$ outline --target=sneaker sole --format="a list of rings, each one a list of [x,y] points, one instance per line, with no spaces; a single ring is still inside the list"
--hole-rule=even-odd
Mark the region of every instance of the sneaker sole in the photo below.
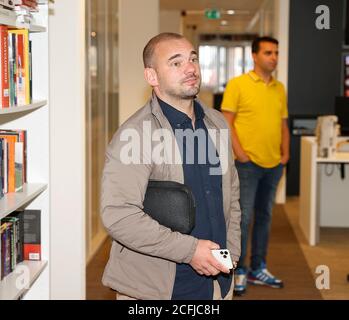
[[[246,292],[246,288],[245,290],[237,291],[234,290],[233,293],[234,296],[241,296],[245,294]]]
[[[248,280],[246,281],[250,284],[257,285],[267,286],[273,288],[280,289],[284,287],[284,285],[282,284],[274,285],[268,284],[264,282],[257,280]]]

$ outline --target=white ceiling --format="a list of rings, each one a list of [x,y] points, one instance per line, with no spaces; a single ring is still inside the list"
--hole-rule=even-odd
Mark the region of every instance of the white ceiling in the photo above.
[[[174,10],[181,11],[187,11],[184,20],[185,25],[190,26],[195,25],[198,32],[203,33],[246,33],[247,28],[251,21],[262,5],[265,5],[267,1],[263,0],[160,0],[160,6],[161,10],[168,11]],[[206,9],[217,9],[221,11],[221,19],[217,20],[212,20],[208,19],[203,15]],[[254,33],[258,32],[258,24],[256,24],[253,29],[249,30],[249,33]],[[236,13],[232,15],[225,14],[226,10],[230,9],[234,10]],[[221,20],[227,20],[227,26],[221,26]]]

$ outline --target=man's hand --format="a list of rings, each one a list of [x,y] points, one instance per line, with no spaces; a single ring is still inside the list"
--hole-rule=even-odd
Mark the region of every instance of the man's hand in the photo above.
[[[236,116],[236,113],[231,112],[223,111],[223,115],[224,115],[226,119],[228,124],[231,126],[232,142],[234,154],[235,154],[238,161],[242,163],[245,163],[250,161],[250,159],[246,153],[244,151],[240,143],[240,141],[235,129],[234,124]]]
[[[220,272],[229,273],[230,271],[216,260],[212,254],[210,250],[216,249],[220,249],[219,245],[211,241],[207,240],[199,240],[196,250],[192,259],[190,263],[189,263],[196,272],[201,275],[214,276],[220,273]]]
[[[286,165],[288,163],[289,159],[289,155],[287,154],[283,155],[282,154],[280,162],[282,165]]]
[[[245,163],[250,161],[250,159],[246,153],[241,153],[238,155],[236,155],[238,161],[242,163]]]

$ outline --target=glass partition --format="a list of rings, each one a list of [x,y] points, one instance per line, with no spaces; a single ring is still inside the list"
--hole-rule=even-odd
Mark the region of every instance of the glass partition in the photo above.
[[[86,146],[87,153],[86,180],[87,187],[86,220],[86,253],[87,259],[92,256],[106,235],[100,219],[100,186],[101,176],[104,164],[106,146],[109,142],[118,125],[118,0],[86,0],[86,50],[88,58],[86,62]]]

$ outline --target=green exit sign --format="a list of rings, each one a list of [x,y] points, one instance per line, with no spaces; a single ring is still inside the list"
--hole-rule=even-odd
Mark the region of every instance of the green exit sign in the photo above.
[[[209,19],[220,19],[220,11],[215,9],[210,9],[205,11],[205,16]]]

